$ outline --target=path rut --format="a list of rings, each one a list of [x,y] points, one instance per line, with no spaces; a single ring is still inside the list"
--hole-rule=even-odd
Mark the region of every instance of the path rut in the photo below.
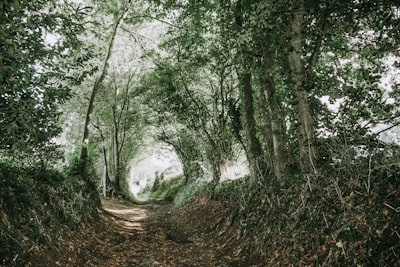
[[[77,240],[66,242],[66,252],[56,265],[61,266],[128,266],[155,267],[159,266],[172,267],[177,266],[181,267],[208,266],[236,266],[233,262],[229,263],[232,258],[226,251],[221,249],[221,245],[218,240],[208,235],[211,231],[209,226],[200,227],[181,209],[177,208],[171,204],[149,205],[136,205],[125,201],[107,198],[102,200],[103,207],[96,230],[89,235],[86,233],[82,240]]]

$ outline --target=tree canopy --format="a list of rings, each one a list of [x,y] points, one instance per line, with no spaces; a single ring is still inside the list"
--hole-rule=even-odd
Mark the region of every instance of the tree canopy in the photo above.
[[[259,230],[264,240],[253,237],[262,248],[269,239],[282,237],[297,244],[306,228],[315,225],[321,232],[321,243],[332,241],[338,248],[344,247],[337,239],[350,236],[359,243],[348,249],[370,245],[384,234],[393,249],[398,231],[387,214],[378,217],[378,205],[370,208],[377,214],[377,218],[356,214],[355,205],[365,210],[367,201],[392,201],[386,207],[398,213],[394,197],[398,195],[400,109],[399,70],[400,54],[400,5],[394,0],[371,1],[245,0],[132,1],[128,0],[99,1],[95,0],[0,1],[0,172],[9,178],[1,180],[5,188],[0,195],[0,205],[15,192],[29,192],[18,185],[19,180],[30,186],[41,175],[24,169],[25,163],[40,162],[40,170],[58,168],[62,175],[43,175],[49,184],[74,180],[74,191],[80,180],[88,189],[84,194],[97,200],[96,187],[101,188],[104,195],[123,195],[128,198],[134,195],[129,189],[131,163],[151,141],[162,143],[175,152],[184,175],[165,181],[166,171],[146,180],[146,190],[157,196],[157,190],[166,190],[165,196],[182,189],[186,201],[202,190],[234,211],[232,217],[249,236]],[[246,169],[245,175],[231,175],[236,181],[225,182],[227,168],[233,165]],[[386,224],[393,232],[359,232],[372,225],[381,227]],[[343,234],[344,229],[337,229],[340,220],[350,223],[351,234]],[[339,255],[336,263],[350,263],[345,253]],[[312,245],[302,243],[300,247],[293,246],[296,253]],[[306,226],[298,226],[308,215],[311,219]],[[80,199],[83,193],[75,195],[69,191],[71,199]],[[290,229],[304,231],[291,237]],[[17,174],[19,169],[35,178]],[[6,175],[7,170],[15,174],[16,179]],[[285,208],[290,215],[280,216]],[[270,244],[271,248],[278,248],[278,244]]]
[[[64,71],[71,63],[66,60],[80,45],[77,35],[83,31],[82,18],[87,14],[87,8],[65,4],[61,5],[56,1],[3,1],[0,6],[1,26],[1,59],[0,71],[1,89],[0,94],[1,126],[0,147],[1,151],[20,150],[31,150],[38,149],[46,145],[50,140],[61,132],[57,119],[59,114],[58,106],[70,97],[70,91],[63,76],[66,75]]]

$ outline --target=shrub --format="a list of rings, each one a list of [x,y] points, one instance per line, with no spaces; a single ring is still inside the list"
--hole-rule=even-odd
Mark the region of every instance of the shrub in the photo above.
[[[87,183],[78,176],[64,174],[54,170],[45,170],[40,167],[19,167],[9,162],[0,164],[0,265],[9,266],[24,266],[32,254],[43,249],[56,246],[66,229],[76,229],[82,222],[90,220],[97,212],[98,203],[95,196]]]

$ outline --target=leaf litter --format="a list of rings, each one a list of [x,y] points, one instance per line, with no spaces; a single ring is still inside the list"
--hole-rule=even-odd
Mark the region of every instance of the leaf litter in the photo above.
[[[245,263],[238,258],[238,250],[226,246],[226,239],[227,235],[225,230],[223,236],[217,226],[226,220],[222,219],[228,214],[222,207],[208,198],[209,203],[205,204],[201,198],[190,205],[183,208],[179,208],[170,203],[150,204],[134,204],[119,199],[102,198],[103,208],[100,212],[98,220],[93,225],[85,225],[80,231],[72,232],[62,240],[61,253],[53,254],[49,252],[36,260],[37,265],[41,261],[40,266],[137,266],[145,267],[162,266],[171,267],[180,266],[258,266]],[[31,266],[36,266],[34,261]]]

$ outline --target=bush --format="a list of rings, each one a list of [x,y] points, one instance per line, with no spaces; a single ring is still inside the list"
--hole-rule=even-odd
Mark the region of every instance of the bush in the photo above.
[[[177,191],[173,200],[174,204],[177,206],[182,206],[194,200],[197,195],[202,192],[203,192],[207,185],[208,184],[204,182],[194,181],[195,182],[188,183],[181,186]]]
[[[173,201],[177,193],[181,190],[184,185],[184,178],[182,177],[177,177],[167,181],[164,181],[157,186],[152,189],[155,190],[151,192],[150,199],[159,201],[162,200],[169,201]]]
[[[174,202],[174,204],[178,206],[182,206],[188,203],[194,199],[199,193],[205,190],[208,184],[205,182],[194,181],[189,183],[185,183],[185,177],[176,177],[171,180],[165,181],[159,184],[151,194],[150,199],[158,201],[162,200],[167,201]]]
[[[98,203],[93,192],[85,181],[78,176],[64,174],[54,170],[45,170],[39,167],[19,167],[9,163],[0,163],[0,265],[9,266],[24,266],[32,254],[48,247],[53,247],[57,245],[66,229],[75,229],[84,222],[89,220],[97,214]]]
[[[333,266],[398,266],[399,262],[397,255],[400,250],[399,236],[400,228],[399,224],[400,216],[398,209],[400,205],[400,167],[392,166],[389,170],[385,161],[379,168],[372,168],[369,176],[359,172],[357,176],[337,176],[332,172],[330,176],[305,177],[294,182],[288,188],[268,188],[259,183],[250,186],[245,180],[229,182],[217,187],[214,193],[214,197],[224,204],[227,209],[232,211],[235,225],[239,230],[234,242],[240,239],[242,244],[250,237],[249,245],[254,257],[262,254],[268,261],[281,266],[297,265],[318,266],[322,265]],[[352,166],[354,171],[359,166]]]

